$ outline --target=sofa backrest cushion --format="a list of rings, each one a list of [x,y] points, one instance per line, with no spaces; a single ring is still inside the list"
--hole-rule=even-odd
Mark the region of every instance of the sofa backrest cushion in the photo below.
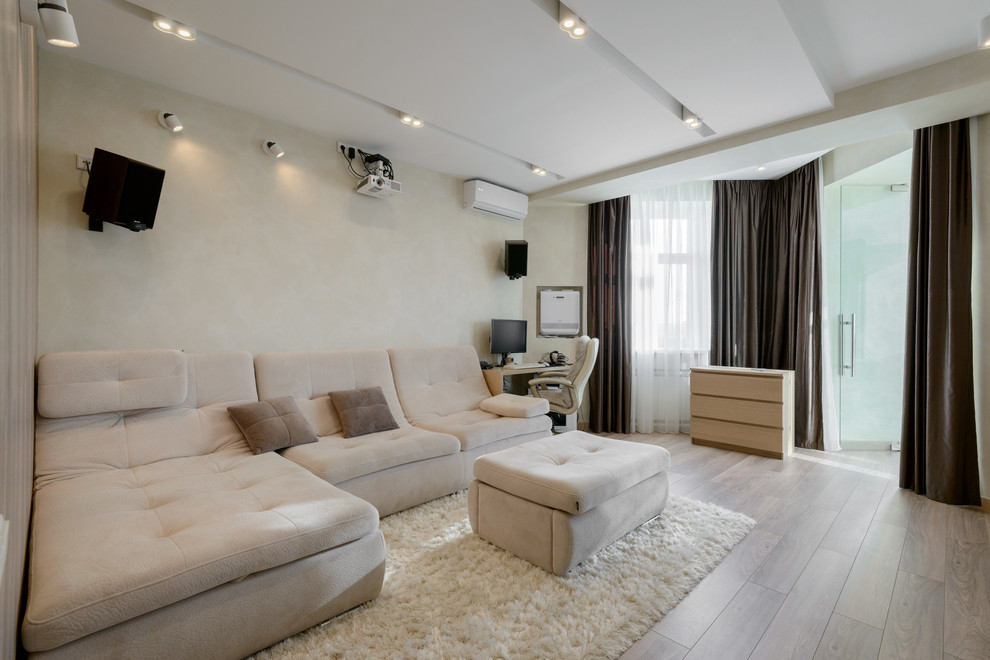
[[[35,463],[36,487],[51,481],[100,470],[132,468],[166,459],[209,454],[223,449],[241,447],[247,452],[251,451],[242,435],[227,412],[227,405],[257,401],[252,358],[248,352],[217,352],[194,354],[178,353],[185,361],[186,384],[184,401],[167,407],[101,412],[69,417],[49,418],[39,411],[36,427]],[[39,368],[38,392],[52,383],[48,381],[49,370]],[[106,364],[106,351],[89,352],[93,364]],[[72,354],[71,361],[85,364],[87,352]],[[58,363],[57,354],[48,354],[42,361]]]
[[[478,409],[482,401],[492,397],[480,368],[477,351],[472,346],[450,346],[446,347],[424,347],[389,349],[397,393],[407,418],[414,423],[421,419]]]
[[[64,418],[99,413],[128,411],[176,406],[183,402],[187,395],[187,357],[179,350],[132,350],[128,351],[98,351],[53,353],[42,356],[38,363],[38,413],[46,418]]]
[[[383,349],[357,350],[284,352],[263,353],[254,358],[260,399],[265,400],[286,396],[292,396],[318,436],[324,437],[341,433],[342,427],[339,417],[330,400],[329,393],[333,391],[355,390],[379,386],[382,391],[393,418],[400,426],[406,422],[396,391],[388,355]]]

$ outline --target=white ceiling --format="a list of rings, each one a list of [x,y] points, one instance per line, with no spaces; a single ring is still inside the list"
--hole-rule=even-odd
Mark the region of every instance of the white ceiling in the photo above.
[[[590,24],[591,37],[572,40],[556,26],[556,2],[548,0],[420,0],[411,3],[392,0],[68,0],[82,45],[61,53],[290,124],[385,155],[395,161],[399,181],[403,161],[462,178],[481,178],[533,195],[585,202],[625,193],[623,187],[656,187],[676,176],[755,178],[777,177],[843,140],[837,134],[832,145],[802,140],[800,134],[776,141],[771,164],[750,152],[717,159],[707,144],[831,109],[841,92],[975,51],[977,22],[990,12],[990,0],[693,0],[570,0],[570,6]],[[197,28],[198,41],[187,43],[153,29],[150,18],[157,13]],[[701,149],[707,158],[676,173],[650,163],[671,153]],[[672,97],[700,115],[715,133],[707,137],[684,127],[672,111]],[[396,112],[401,110],[421,117],[427,125],[417,130],[399,123]],[[545,178],[529,172],[531,162],[552,172]]]

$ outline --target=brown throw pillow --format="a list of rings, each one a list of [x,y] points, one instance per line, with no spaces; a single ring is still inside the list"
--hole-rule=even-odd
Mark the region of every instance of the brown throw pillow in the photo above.
[[[381,387],[376,386],[369,388],[330,392],[329,397],[340,419],[345,437],[354,437],[380,431],[391,430],[399,428],[391,413]]]
[[[228,407],[228,412],[245,437],[255,454],[313,442],[317,440],[315,432],[300,411],[292,397],[283,397],[270,400],[256,402]]]

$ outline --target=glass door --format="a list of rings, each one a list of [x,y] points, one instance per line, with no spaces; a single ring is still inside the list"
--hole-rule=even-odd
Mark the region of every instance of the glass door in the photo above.
[[[880,449],[899,444],[901,423],[910,197],[906,185],[842,185],[840,190],[839,249],[839,306],[832,305],[832,329],[838,339],[834,371],[841,446],[845,449]]]

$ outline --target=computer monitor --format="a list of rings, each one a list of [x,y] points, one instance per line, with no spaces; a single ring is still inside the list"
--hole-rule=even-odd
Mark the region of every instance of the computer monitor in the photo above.
[[[509,353],[525,353],[527,349],[527,321],[510,319],[492,319],[490,346],[490,352],[494,355],[501,354],[501,364],[505,365]]]

